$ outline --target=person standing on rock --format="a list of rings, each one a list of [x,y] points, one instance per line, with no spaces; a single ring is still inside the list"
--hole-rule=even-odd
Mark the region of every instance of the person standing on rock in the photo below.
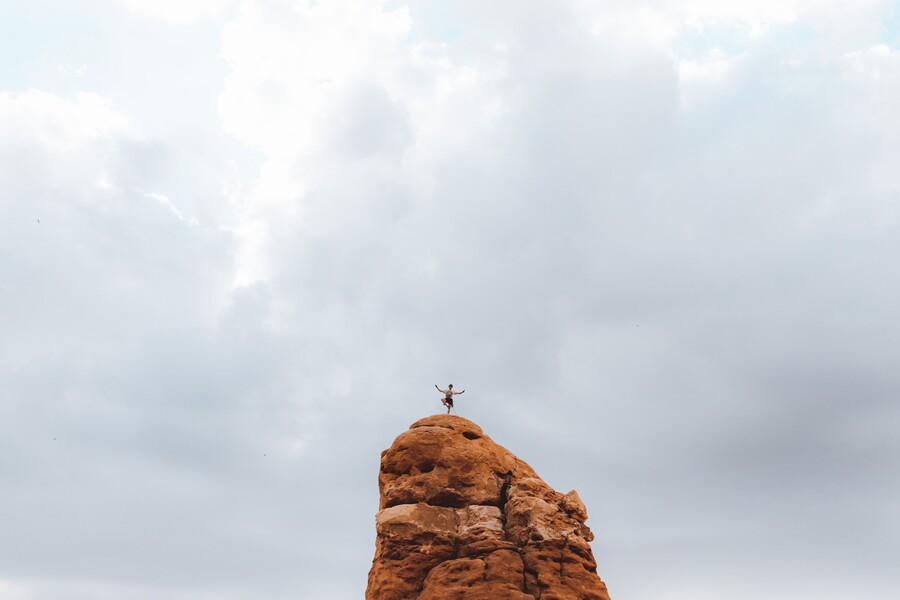
[[[450,412],[453,407],[453,396],[463,394],[465,390],[458,392],[453,392],[453,384],[448,384],[448,390],[443,390],[435,384],[436,389],[440,392],[444,394],[444,398],[440,401],[447,407],[447,414],[450,414]]]

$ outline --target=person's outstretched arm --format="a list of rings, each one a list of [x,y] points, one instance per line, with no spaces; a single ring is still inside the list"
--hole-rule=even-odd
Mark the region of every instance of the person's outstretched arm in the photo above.
[[[439,388],[437,384],[435,384],[435,388],[440,392],[442,393],[446,393],[446,391]]]
[[[465,390],[463,390],[459,392],[454,392],[455,395],[459,395],[465,393]]]

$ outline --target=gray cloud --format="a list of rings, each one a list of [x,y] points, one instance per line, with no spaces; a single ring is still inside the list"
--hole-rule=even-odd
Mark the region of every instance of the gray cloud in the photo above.
[[[635,21],[624,7],[597,14],[535,5],[505,12],[458,5],[453,14],[435,17],[425,5],[355,19],[322,5],[243,8],[225,28],[222,51],[232,69],[218,96],[223,129],[257,152],[222,147],[207,161],[201,149],[216,145],[198,128],[189,148],[165,130],[151,140],[102,98],[4,96],[0,221],[0,300],[7,343],[0,355],[0,473],[3,514],[14,515],[0,542],[0,579],[23,597],[360,597],[372,553],[378,453],[416,418],[441,409],[431,386],[449,381],[468,390],[457,407],[563,491],[576,487],[590,508],[601,572],[616,597],[660,598],[895,596],[899,584],[891,569],[898,555],[896,406],[897,287],[889,270],[897,245],[894,103],[896,53],[860,26],[850,35],[809,42],[768,37],[740,37],[719,75],[704,71],[703,50],[685,56],[640,28],[617,35],[591,33]],[[698,60],[705,87],[688,80],[680,60]],[[166,106],[184,93],[166,91]]]

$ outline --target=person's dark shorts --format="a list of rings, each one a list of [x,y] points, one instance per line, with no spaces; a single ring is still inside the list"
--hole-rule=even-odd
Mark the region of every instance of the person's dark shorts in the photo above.
[[[445,397],[445,402],[449,407],[453,407],[453,398],[451,397]]]

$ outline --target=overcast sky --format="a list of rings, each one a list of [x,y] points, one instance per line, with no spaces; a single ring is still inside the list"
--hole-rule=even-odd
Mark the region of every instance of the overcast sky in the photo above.
[[[0,12],[0,597],[11,600],[360,599],[374,550],[379,453],[415,420],[442,410],[434,383],[468,390],[456,407],[563,493],[576,488],[587,503],[600,573],[618,600],[895,600],[900,589],[900,4],[876,0],[640,0],[580,1],[4,0]]]

